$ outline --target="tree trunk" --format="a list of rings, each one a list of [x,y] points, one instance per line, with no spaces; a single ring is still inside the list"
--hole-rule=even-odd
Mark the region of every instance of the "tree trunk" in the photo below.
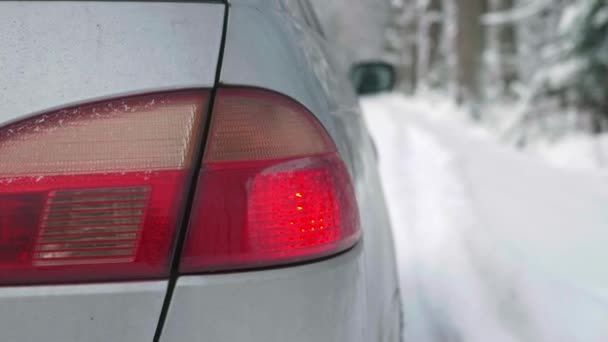
[[[481,97],[479,72],[482,64],[482,54],[484,37],[484,33],[480,18],[485,11],[486,7],[486,0],[457,0],[457,30],[456,37],[457,61],[458,65],[457,72],[458,87],[457,94],[457,101],[461,103],[464,102],[469,102],[478,103]]]
[[[429,40],[428,69],[432,71],[436,69],[438,63],[440,58],[440,44],[441,34],[442,30],[440,16],[442,11],[441,0],[430,0],[428,11],[432,18],[429,29]]]
[[[396,70],[398,83],[395,87],[405,93],[413,93],[417,82],[416,63],[417,58],[416,43],[416,17],[413,12],[413,7],[409,1],[391,1],[391,14],[387,31],[387,55],[391,56],[396,62]]]
[[[436,70],[438,62],[440,50],[441,27],[440,23],[441,15],[441,0],[429,0],[424,7],[420,9],[421,13],[418,20],[418,29],[417,36],[418,46],[417,69],[419,85],[434,87],[440,85],[437,79],[438,72]]]
[[[419,80],[419,76],[423,75],[418,75],[419,53],[419,43],[416,38],[417,26],[417,16],[414,16],[411,21],[408,27],[408,35],[410,38],[408,41],[409,45],[408,50],[410,57],[410,87],[409,92],[414,93],[418,86]]]
[[[445,62],[445,69],[439,79],[444,82],[448,93],[452,98],[457,99],[459,91],[458,72],[457,39],[457,33],[458,7],[457,0],[442,0],[442,22],[440,46],[440,55],[442,55]]]
[[[514,23],[508,23],[498,27],[498,37],[499,47],[498,51],[500,60],[499,59],[501,74],[500,73],[501,81],[502,94],[509,96],[515,96],[512,86],[518,79],[518,72],[516,63],[517,51],[516,31]],[[498,11],[511,10],[515,4],[515,0],[499,0],[499,6]]]

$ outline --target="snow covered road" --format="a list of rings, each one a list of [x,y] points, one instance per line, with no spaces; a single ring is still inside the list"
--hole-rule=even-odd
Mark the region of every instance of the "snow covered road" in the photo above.
[[[539,342],[608,341],[608,208],[608,174],[604,171],[577,171],[557,169],[501,145],[482,131],[455,121],[447,121],[436,113],[448,110],[430,102],[421,103],[396,95],[387,95],[363,100],[363,106],[367,122],[380,154],[380,169],[388,202],[396,240],[406,320],[406,341],[444,341],[483,342],[522,341]]]

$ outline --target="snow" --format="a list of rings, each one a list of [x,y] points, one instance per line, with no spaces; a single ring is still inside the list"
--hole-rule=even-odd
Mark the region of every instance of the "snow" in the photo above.
[[[544,74],[550,87],[555,88],[563,87],[571,82],[575,75],[583,70],[586,66],[586,61],[582,59],[572,58],[560,63],[550,67]]]
[[[463,112],[449,102],[428,96],[411,98],[393,94],[364,99],[362,103],[367,123],[379,149],[381,174],[388,201],[396,242],[406,321],[406,341],[470,341],[591,342],[608,340],[608,275],[603,264],[608,256],[605,246],[608,242],[608,171],[596,168],[584,170],[564,169],[551,165],[535,156],[547,154],[563,157],[569,154],[555,151],[580,150],[592,143],[583,137],[575,137],[562,144],[569,147],[545,146],[547,152],[538,147],[536,153],[523,153],[499,143],[488,130],[472,125]]]
[[[599,167],[608,167],[608,134],[603,134],[597,137],[592,137],[586,134],[577,133],[579,134],[572,134],[554,142],[548,141],[542,141],[536,142],[529,146],[526,152],[544,159],[553,165],[568,169],[595,169]]]
[[[596,13],[594,18],[593,21],[594,26],[598,28],[608,23],[608,8],[602,8]]]
[[[516,7],[512,9],[504,11],[488,13],[482,16],[482,23],[489,25],[499,25],[522,20],[529,18],[537,14],[546,8],[553,5],[553,0],[535,0],[524,6]]]
[[[580,3],[576,3],[568,6],[563,10],[561,18],[559,23],[558,30],[559,34],[566,34],[570,33],[573,28],[574,30],[574,25],[576,21],[581,15],[585,9],[585,6],[580,6]]]

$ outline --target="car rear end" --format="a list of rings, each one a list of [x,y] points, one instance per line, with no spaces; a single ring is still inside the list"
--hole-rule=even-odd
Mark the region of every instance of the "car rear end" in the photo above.
[[[396,284],[390,235],[369,142],[356,107],[356,101],[322,40],[308,24],[304,1],[166,2],[72,2],[5,2],[0,4],[0,75],[0,310],[0,335],[6,341],[349,341],[391,341],[398,336]]]

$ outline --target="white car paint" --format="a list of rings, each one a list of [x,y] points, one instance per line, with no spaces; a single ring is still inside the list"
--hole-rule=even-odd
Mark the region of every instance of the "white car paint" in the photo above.
[[[298,0],[246,1],[231,1],[221,73],[216,75],[225,8],[221,3],[71,2],[0,2],[0,43],[11,48],[0,50],[0,82],[0,125],[38,113],[78,103],[153,91],[213,87],[217,76],[221,85],[258,87],[272,90],[292,98],[306,106],[322,123],[336,143],[353,179],[360,208],[363,239],[356,247],[338,256],[303,265],[256,271],[182,276],[177,279],[165,320],[161,314],[168,281],[20,287],[0,287],[0,341],[7,335],[14,341],[81,342],[106,341],[152,341],[160,318],[160,341],[311,341],[398,341],[400,333],[399,296],[392,238],[371,140],[363,123],[356,96],[346,78],[339,56],[299,11]],[[12,308],[26,302],[18,312]],[[43,329],[52,329],[46,336]]]

